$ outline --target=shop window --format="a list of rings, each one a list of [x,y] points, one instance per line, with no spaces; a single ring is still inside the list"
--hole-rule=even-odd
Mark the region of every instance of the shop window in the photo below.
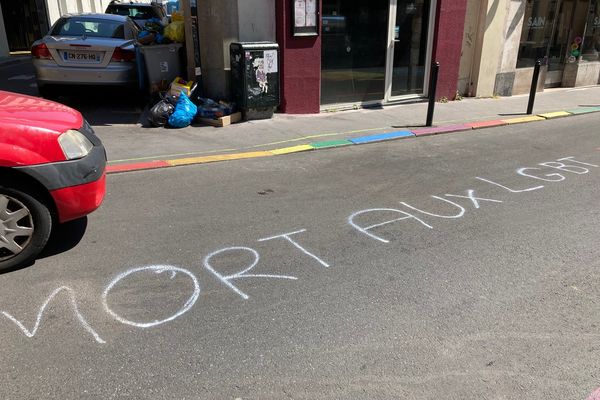
[[[536,61],[540,59],[545,60],[547,56],[548,46],[552,38],[553,29],[557,8],[558,0],[527,0],[525,9],[523,26],[517,62],[517,68],[533,67]]]
[[[600,60],[600,0],[592,0],[590,3],[587,21],[586,33],[583,42],[583,48],[581,56],[583,60],[590,61],[595,61]]]

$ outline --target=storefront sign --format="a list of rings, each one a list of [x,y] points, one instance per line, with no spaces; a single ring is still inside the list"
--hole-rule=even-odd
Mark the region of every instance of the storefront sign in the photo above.
[[[318,25],[319,5],[318,0],[292,0],[292,18],[293,36],[313,36],[318,35]]]
[[[529,17],[528,19],[527,26],[532,29],[540,29],[545,27],[546,19],[545,17]]]

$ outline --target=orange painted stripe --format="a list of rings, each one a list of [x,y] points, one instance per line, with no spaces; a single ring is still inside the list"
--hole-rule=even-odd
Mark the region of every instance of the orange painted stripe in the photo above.
[[[507,125],[507,123],[501,120],[491,120],[489,121],[480,121],[476,122],[468,123],[466,125],[471,127],[474,129],[478,129],[490,127],[502,126]]]

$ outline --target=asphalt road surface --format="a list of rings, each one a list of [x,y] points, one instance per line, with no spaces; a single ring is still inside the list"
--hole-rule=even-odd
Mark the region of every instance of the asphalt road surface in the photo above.
[[[108,195],[100,211],[62,231],[45,256],[32,266],[0,276],[0,399],[457,399],[584,399],[600,385],[600,270],[600,139],[597,114],[523,125],[284,156],[123,174],[108,176]]]

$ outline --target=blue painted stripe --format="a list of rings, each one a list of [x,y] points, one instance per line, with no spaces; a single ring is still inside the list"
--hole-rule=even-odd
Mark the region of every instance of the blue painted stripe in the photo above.
[[[357,144],[374,142],[388,140],[396,138],[411,137],[415,135],[409,131],[397,131],[381,134],[372,135],[349,139],[352,143]]]

